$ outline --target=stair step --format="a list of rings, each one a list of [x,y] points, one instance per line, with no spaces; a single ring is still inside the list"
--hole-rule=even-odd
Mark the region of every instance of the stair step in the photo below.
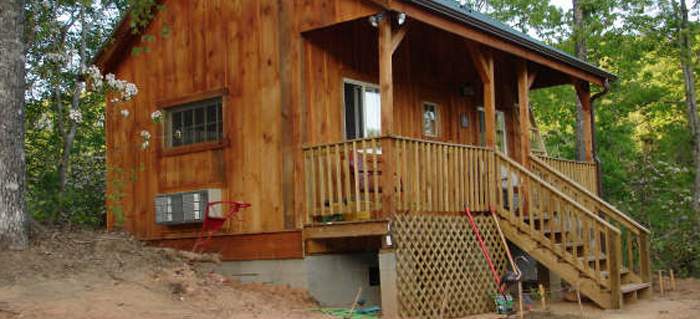
[[[633,283],[629,284],[625,284],[621,286],[621,292],[624,294],[630,293],[636,291],[644,289],[651,287],[651,283]]]
[[[620,275],[623,275],[629,273],[629,269],[625,267],[621,267],[620,270]],[[601,271],[601,275],[604,277],[608,277],[609,272],[607,271]]]

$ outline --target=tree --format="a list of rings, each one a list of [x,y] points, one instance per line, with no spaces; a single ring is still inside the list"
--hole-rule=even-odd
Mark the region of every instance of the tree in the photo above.
[[[678,29],[678,46],[680,57],[681,66],[683,73],[685,97],[685,102],[687,110],[689,128],[692,136],[695,174],[693,193],[693,201],[692,205],[698,225],[700,227],[700,119],[698,115],[697,98],[696,94],[694,70],[692,56],[691,34],[688,21],[688,10],[685,0],[680,0],[678,6],[674,3],[679,24]]]
[[[572,0],[574,21],[573,25],[575,46],[575,53],[576,57],[584,61],[588,61],[588,51],[585,22],[589,14],[589,10],[584,5],[582,0]],[[583,161],[586,160],[585,153],[584,120],[584,113],[583,106],[580,99],[576,98],[576,153],[577,160]]]
[[[2,129],[0,136],[0,246],[6,245],[12,249],[24,249],[28,246],[27,223],[24,198],[25,180],[24,127],[24,89],[25,85],[24,44],[23,38],[24,32],[24,0],[19,0],[0,1],[0,125]]]

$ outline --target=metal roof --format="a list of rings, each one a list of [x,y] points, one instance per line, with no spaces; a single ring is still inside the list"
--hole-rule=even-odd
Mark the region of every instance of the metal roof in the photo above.
[[[548,45],[524,33],[520,32],[505,24],[497,20],[476,11],[467,6],[461,6],[457,0],[401,0],[405,2],[414,4],[431,11],[455,20],[465,25],[479,30],[505,39],[576,68],[583,70],[600,77],[613,80],[617,78],[615,75],[561,50]]]

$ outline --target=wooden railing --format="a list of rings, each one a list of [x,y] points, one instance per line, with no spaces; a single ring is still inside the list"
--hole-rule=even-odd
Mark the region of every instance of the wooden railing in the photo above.
[[[530,156],[530,169],[541,178],[589,210],[597,214],[621,230],[621,240],[623,244],[623,256],[622,263],[627,269],[644,282],[649,282],[651,278],[649,247],[649,241],[650,231],[646,228],[584,187],[536,156]]]
[[[544,156],[539,156],[537,157],[548,165],[562,173],[569,178],[583,186],[594,194],[598,194],[597,185],[597,168],[595,163],[591,162],[585,162],[562,159]]]
[[[486,211],[493,199],[489,197],[492,188],[495,168],[491,151],[485,148],[457,144],[453,144],[399,137],[394,137],[392,141],[396,177],[395,207],[398,212],[462,212],[467,206],[476,211]]]
[[[557,254],[561,259],[574,267],[601,286],[619,292],[620,282],[619,261],[621,244],[620,231],[615,227],[572,199],[544,180],[519,164],[500,153],[495,153],[500,185],[497,195],[497,210],[500,216],[539,243],[539,245]]]
[[[307,224],[357,220],[367,220],[376,218],[382,208],[380,176],[384,166],[384,160],[381,155],[380,138],[367,138],[335,143],[331,143],[304,147],[306,194]]]

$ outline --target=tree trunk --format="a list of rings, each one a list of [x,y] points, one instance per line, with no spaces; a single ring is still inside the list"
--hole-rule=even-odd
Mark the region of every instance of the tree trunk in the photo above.
[[[24,197],[25,178],[24,131],[24,97],[25,75],[23,33],[24,16],[23,12],[24,0],[1,0],[0,5],[0,151],[0,246],[6,246],[12,249],[24,249],[28,246],[27,225]]]
[[[580,0],[573,0],[572,2],[574,15],[574,22],[573,31],[575,42],[575,53],[578,58],[585,61],[587,60],[587,48],[585,30],[585,18],[587,13],[585,12]],[[576,124],[575,128],[576,136],[576,159],[582,161],[586,160],[586,151],[584,123],[584,113],[583,106],[580,100],[577,97],[576,102]]]
[[[691,42],[690,30],[688,26],[688,11],[685,0],[680,0],[680,10],[679,15],[680,25],[678,31],[679,51],[685,86],[685,97],[687,109],[689,127],[692,135],[695,171],[695,175],[693,193],[693,209],[695,213],[696,220],[700,223],[700,119],[698,116],[697,101],[695,87],[695,79],[693,71],[692,49]]]
[[[67,132],[64,128],[61,128],[63,143],[62,155],[58,165],[59,187],[59,213],[61,217],[65,217],[66,211],[64,200],[65,193],[68,182],[68,175],[71,165],[70,158],[79,123],[73,120],[69,117],[68,123],[69,125]],[[72,111],[79,111],[80,107],[80,98],[84,84],[82,77],[82,71],[86,68],[87,56],[87,33],[91,26],[86,20],[85,15],[85,9],[83,6],[80,13],[81,29],[81,38],[79,50],[80,64],[80,69],[76,76],[76,80],[70,108],[68,114]],[[59,110],[62,109],[61,104],[63,102],[59,100]]]

